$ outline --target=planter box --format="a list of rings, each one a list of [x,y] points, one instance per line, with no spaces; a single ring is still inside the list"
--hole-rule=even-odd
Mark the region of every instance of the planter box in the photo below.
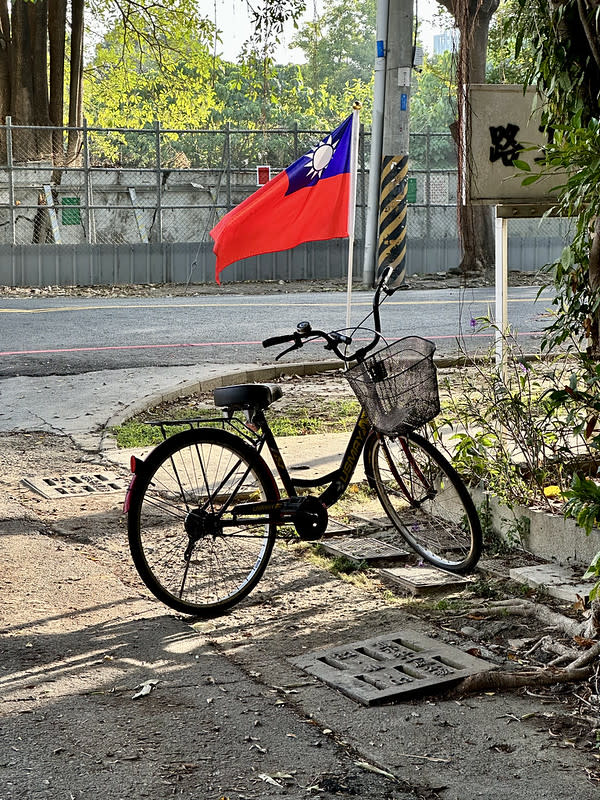
[[[589,536],[571,519],[519,506],[508,507],[499,503],[498,499],[479,489],[471,489],[471,494],[477,507],[489,501],[493,530],[506,539],[507,533],[523,516],[529,520],[529,533],[521,539],[524,549],[541,558],[565,564],[588,566],[600,549],[600,529],[594,529]]]

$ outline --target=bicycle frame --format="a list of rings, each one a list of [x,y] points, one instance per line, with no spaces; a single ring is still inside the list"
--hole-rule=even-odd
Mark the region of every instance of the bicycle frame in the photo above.
[[[284,460],[274,435],[262,410],[254,410],[252,426],[228,415],[211,418],[193,418],[185,421],[192,427],[195,423],[210,426],[231,427],[234,433],[247,440],[260,455],[265,446],[270,454],[287,496],[291,500],[299,497],[297,489],[306,489],[326,487],[320,494],[312,496],[328,509],[342,497],[349,485],[367,440],[370,435],[375,433],[364,410],[360,412],[338,467],[325,475],[310,479],[293,478]],[[387,446],[384,440],[383,444],[390,469],[400,489],[411,505],[415,506],[413,494],[405,484],[387,450]],[[428,481],[413,458],[405,441],[399,437],[403,449],[408,462],[412,464],[415,474],[423,486],[427,486]],[[166,427],[183,422],[162,420],[150,423],[159,427],[164,437],[167,438]],[[275,509],[267,510],[264,504],[260,503],[261,513],[272,513]],[[431,486],[427,497],[433,496],[433,490]],[[256,519],[255,521],[269,521],[268,517],[263,520]],[[293,503],[289,510],[293,513]]]
[[[270,453],[286,493],[291,498],[298,496],[298,489],[307,488],[328,487],[316,497],[324,506],[328,508],[338,501],[347,489],[355,470],[367,439],[373,430],[365,412],[361,410],[341,460],[340,466],[328,474],[311,479],[292,478],[283,458],[276,440],[262,411],[255,415],[254,420],[260,432],[258,449],[260,453],[264,444]]]

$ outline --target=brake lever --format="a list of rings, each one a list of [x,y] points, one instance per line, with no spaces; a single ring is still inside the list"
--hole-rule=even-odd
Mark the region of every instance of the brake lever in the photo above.
[[[293,351],[293,350],[301,348],[303,346],[303,342],[298,333],[294,334],[295,339],[294,343],[288,348],[283,351],[276,356],[275,360],[277,361],[285,355]]]

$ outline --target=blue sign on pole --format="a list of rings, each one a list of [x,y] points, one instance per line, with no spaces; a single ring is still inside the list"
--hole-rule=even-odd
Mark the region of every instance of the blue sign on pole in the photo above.
[[[384,40],[377,40],[376,44],[377,48],[377,58],[383,58],[385,54],[384,44]]]
[[[401,110],[406,112],[407,108],[407,102],[408,98],[406,93],[402,93],[401,96]]]

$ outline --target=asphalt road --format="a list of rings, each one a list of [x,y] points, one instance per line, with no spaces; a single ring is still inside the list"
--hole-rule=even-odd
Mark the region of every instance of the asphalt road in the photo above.
[[[0,298],[0,377],[74,375],[98,371],[216,364],[271,363],[279,350],[263,350],[260,341],[268,336],[292,332],[299,321],[309,319],[314,326],[328,330],[345,328],[347,298],[345,293],[293,293],[246,296],[239,295],[150,298]],[[491,288],[401,291],[386,300],[382,308],[382,330],[391,339],[416,333],[436,341],[439,355],[457,354],[457,336],[468,351],[485,351],[492,341],[492,330],[482,331],[476,320],[494,313],[494,294]],[[537,287],[514,287],[509,290],[509,319],[525,352],[539,350],[540,332],[548,322],[549,294],[536,302]],[[369,313],[372,293],[360,291],[352,294],[351,325],[357,326]],[[329,355],[320,344],[310,344],[291,357],[301,361],[326,359]],[[356,341],[370,337],[367,330],[356,333]]]

